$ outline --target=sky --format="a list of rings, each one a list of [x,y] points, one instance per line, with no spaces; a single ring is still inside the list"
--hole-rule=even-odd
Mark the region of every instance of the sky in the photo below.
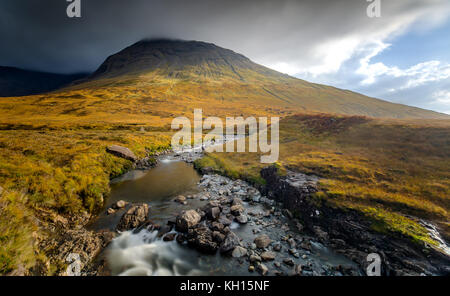
[[[221,0],[81,0],[81,18],[68,18],[66,8],[70,3],[65,0],[48,0],[44,1],[22,0],[4,1],[0,1],[0,65],[61,73],[94,71],[108,56],[144,38],[175,38],[210,42],[243,54],[256,62],[284,73],[313,82],[321,83],[359,92],[373,97],[450,114],[450,0],[381,0],[380,18],[368,18],[366,10],[371,3],[366,0]]]

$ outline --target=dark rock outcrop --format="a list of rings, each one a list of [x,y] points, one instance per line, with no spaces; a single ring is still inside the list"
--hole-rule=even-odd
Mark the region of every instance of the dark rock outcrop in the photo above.
[[[200,222],[201,218],[200,214],[197,211],[193,210],[189,210],[181,213],[176,219],[176,229],[181,232],[188,232],[189,228],[191,228],[195,226]]]
[[[145,223],[148,219],[149,210],[149,206],[146,204],[141,204],[139,205],[133,205],[121,218],[116,228],[119,231],[124,231],[136,228],[140,226]]]
[[[321,242],[342,253],[359,264],[364,270],[368,266],[367,257],[369,253],[376,253],[380,255],[382,260],[382,275],[418,275],[422,274],[433,275],[450,275],[450,257],[429,247],[413,243],[410,239],[399,235],[379,233],[372,229],[370,222],[358,212],[354,210],[345,210],[333,207],[325,202],[318,205],[311,196],[317,189],[316,185],[317,177],[309,176],[300,173],[290,172],[282,176],[274,165],[261,170],[261,175],[266,181],[266,186],[262,189],[267,196],[280,202],[295,216],[301,220],[303,224],[311,233],[315,233]],[[301,248],[309,247],[302,243]]]

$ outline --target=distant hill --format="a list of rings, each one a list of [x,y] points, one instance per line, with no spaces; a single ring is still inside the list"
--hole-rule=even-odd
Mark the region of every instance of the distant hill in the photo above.
[[[182,99],[190,96],[190,101],[195,100],[192,94],[199,99],[221,100],[225,102],[239,100],[243,103],[255,104],[259,103],[271,108],[286,107],[298,109],[303,112],[310,111],[379,117],[402,118],[419,118],[450,119],[448,115],[399,104],[392,103],[369,97],[350,91],[319,84],[310,83],[278,72],[257,64],[242,55],[210,43],[191,41],[159,39],[140,41],[109,57],[105,61],[79,88],[87,88],[101,86],[120,86],[125,84],[130,87],[139,85],[139,89],[159,89],[165,86],[170,86],[170,94]]]
[[[0,97],[22,96],[42,93],[54,90],[86,76],[86,74],[76,74],[70,75],[58,74],[34,71],[30,71],[12,67],[4,67],[0,66]]]

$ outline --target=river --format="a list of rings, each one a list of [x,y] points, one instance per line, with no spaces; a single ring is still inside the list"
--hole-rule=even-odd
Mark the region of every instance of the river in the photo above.
[[[231,180],[221,176],[207,176],[202,179],[192,165],[168,156],[161,158],[156,167],[148,171],[131,171],[111,181],[111,194],[106,204],[110,205],[120,200],[132,203],[147,203],[150,207],[150,220],[161,225],[165,225],[183,210],[202,207],[209,201],[200,199],[206,194],[213,195],[220,190],[227,190],[235,188],[251,188],[245,182]],[[257,271],[249,272],[249,263],[247,259],[220,255],[206,255],[174,241],[165,241],[154,232],[143,230],[137,233],[128,231],[119,234],[101,255],[106,259],[107,266],[111,275],[258,275]],[[257,234],[263,233],[282,246],[274,261],[264,262],[269,268],[269,276],[277,273],[290,274],[293,268],[292,264],[286,264],[283,260],[292,259],[292,263],[302,265],[304,275],[341,275],[340,266],[358,270],[356,264],[345,257],[330,250],[308,235],[296,231],[294,223],[278,211],[272,210],[273,215],[265,215],[272,207],[261,202],[246,201],[244,207],[249,214],[249,223],[243,225],[233,222],[230,227],[242,240],[242,245],[252,253],[252,243]],[[114,229],[125,210],[107,216],[106,206],[98,217],[89,227],[95,230]],[[299,246],[301,242],[308,248],[294,247],[296,253],[290,252],[291,247],[285,237],[293,237]],[[189,197],[186,206],[172,200],[179,194]],[[208,180],[216,186],[201,186]],[[271,223],[275,221],[280,224]]]

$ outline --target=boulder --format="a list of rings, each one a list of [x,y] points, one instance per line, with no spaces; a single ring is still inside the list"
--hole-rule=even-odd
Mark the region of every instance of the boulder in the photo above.
[[[121,209],[125,207],[128,203],[126,201],[120,200],[118,201],[112,205],[112,208],[118,210],[116,209]]]
[[[188,203],[186,201],[186,197],[182,195],[177,196],[174,200],[174,201],[180,203],[180,204],[184,204]]]
[[[244,209],[242,205],[241,204],[238,204],[231,206],[230,210],[231,214],[234,214],[232,215],[237,216],[242,215],[240,214],[244,212]]]
[[[221,253],[225,253],[230,251],[240,244],[240,239],[234,232],[230,231],[227,235],[225,239],[222,243],[220,247],[220,251]]]
[[[233,251],[232,253],[232,257],[237,258],[239,258],[247,255],[247,249],[244,248],[240,246],[236,246]]]
[[[138,159],[134,153],[132,151],[125,147],[116,145],[112,145],[108,147],[107,147],[106,151],[111,154],[115,155],[115,156],[123,158],[131,161],[136,162]]]
[[[217,220],[219,217],[221,212],[219,207],[212,207],[208,209],[206,213],[208,219],[213,220]]]
[[[218,244],[214,241],[212,232],[208,227],[203,226],[192,229],[190,229],[188,235],[188,244],[200,252],[208,254],[214,254],[218,248]]]
[[[225,239],[225,235],[218,231],[213,231],[213,240],[217,242],[218,243],[222,243]]]
[[[163,241],[173,241],[175,239],[176,235],[176,233],[170,233],[166,234],[163,238]]]
[[[263,261],[269,261],[274,260],[276,256],[275,253],[268,251],[261,253],[261,255],[260,256]]]
[[[200,214],[197,211],[193,210],[189,210],[187,211],[183,211],[176,219],[176,229],[181,232],[187,232],[189,228],[191,228],[195,226],[200,222],[201,218]]]
[[[116,228],[119,231],[123,231],[133,229],[138,227],[145,223],[147,221],[149,212],[149,206],[146,204],[141,204],[139,205],[133,205],[121,218]]]
[[[220,223],[224,225],[224,226],[228,226],[231,225],[232,221],[225,216],[220,216],[219,220],[217,221]]]
[[[259,271],[261,275],[265,276],[269,271],[267,267],[262,263],[261,263],[256,267],[258,267],[258,271]]]
[[[238,223],[243,224],[244,224],[248,223],[248,219],[246,215],[242,214],[240,215],[235,217],[235,219]]]
[[[254,242],[258,248],[266,248],[272,242],[271,240],[267,235],[263,234],[255,238]]]

